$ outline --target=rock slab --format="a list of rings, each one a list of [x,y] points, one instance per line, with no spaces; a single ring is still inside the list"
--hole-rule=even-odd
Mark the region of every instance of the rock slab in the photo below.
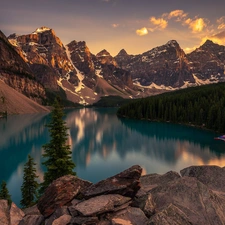
[[[62,177],[61,177],[56,180],[45,190],[44,194],[39,201],[37,205],[38,208],[43,216],[46,217],[50,216],[56,209],[62,206],[63,206],[69,202],[74,198],[82,191],[92,184],[91,182],[83,180],[71,175],[67,175]]]
[[[140,188],[140,179],[142,171],[141,167],[137,165],[135,165],[120,173],[105,180],[103,180],[99,182],[88,187],[83,193],[84,199],[88,199],[95,196],[106,194],[118,194],[129,197],[134,197],[137,192]]]

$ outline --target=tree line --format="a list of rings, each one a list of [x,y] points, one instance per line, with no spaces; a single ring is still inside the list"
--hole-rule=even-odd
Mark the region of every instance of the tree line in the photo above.
[[[219,84],[214,84],[184,89],[177,91],[166,93],[159,95],[136,100],[130,103],[119,108],[117,115],[120,117],[124,117],[138,119],[144,119],[152,121],[162,121],[195,125],[209,129],[219,132],[225,132],[225,83],[217,83]]]
[[[75,166],[72,160],[70,147],[67,143],[67,128],[65,123],[62,118],[64,114],[62,105],[60,103],[60,99],[56,98],[53,105],[53,109],[51,113],[51,121],[46,126],[48,127],[50,135],[50,142],[43,146],[44,152],[43,156],[45,160],[43,163],[46,167],[46,171],[44,174],[44,181],[40,185],[37,181],[38,176],[36,175],[36,171],[34,159],[28,154],[28,161],[25,163],[23,171],[23,183],[21,187],[22,198],[20,203],[23,208],[26,208],[34,205],[44,192],[47,187],[56,179],[62,176],[70,174],[73,175],[77,175],[73,170]],[[2,181],[0,191],[0,199],[7,199],[10,206],[12,201],[5,181]]]

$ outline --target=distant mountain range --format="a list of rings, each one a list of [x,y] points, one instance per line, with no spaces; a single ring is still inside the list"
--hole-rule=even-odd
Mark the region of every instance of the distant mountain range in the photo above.
[[[130,55],[123,49],[114,57],[105,49],[95,55],[91,53],[88,47],[84,41],[72,41],[65,46],[52,29],[45,27],[37,28],[32,34],[22,35],[13,34],[6,38],[4,34],[0,31],[0,79],[13,88],[39,103],[48,102],[49,97],[56,93],[64,93],[67,99],[74,102],[86,105],[96,102],[103,96],[117,95],[126,98],[136,98],[143,97],[172,90],[194,86],[225,81],[225,46],[219,45],[208,40],[201,46],[191,53],[186,55],[177,42],[178,41],[172,40],[161,46],[157,47],[138,55]]]

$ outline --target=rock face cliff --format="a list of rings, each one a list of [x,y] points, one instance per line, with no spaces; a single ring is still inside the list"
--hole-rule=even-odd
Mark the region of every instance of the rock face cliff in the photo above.
[[[25,61],[23,59],[9,42],[5,36],[1,31],[0,34],[0,79],[2,80],[7,84],[19,92],[40,103],[46,98],[44,87],[36,80],[32,71]]]
[[[15,58],[22,60],[25,67],[21,70],[35,78],[37,82],[42,84],[49,91],[53,91],[58,92],[60,88],[64,90],[69,100],[83,104],[91,104],[99,100],[101,96],[116,95],[126,98],[140,98],[170,90],[174,90],[187,87],[225,81],[224,64],[225,66],[225,46],[215,44],[211,41],[207,41],[201,46],[191,53],[186,55],[177,42],[178,41],[172,40],[161,46],[156,47],[139,55],[129,55],[123,48],[114,58],[108,51],[104,49],[95,55],[91,53],[85,41],[72,41],[68,44],[64,46],[59,37],[57,37],[53,29],[45,27],[40,27],[30,34],[24,35],[11,34],[8,39],[18,53]],[[14,84],[14,81],[7,76],[6,82]],[[10,61],[6,56],[2,63]],[[19,66],[15,64],[15,68]],[[35,93],[38,93],[36,89]]]
[[[225,224],[225,187],[224,183],[225,177],[225,169],[217,166],[194,166],[181,170],[181,176],[176,172],[171,171],[162,175],[156,174],[152,174],[141,176],[142,170],[140,166],[136,165],[114,176],[101,181],[95,184],[70,175],[64,176],[56,180],[48,187],[36,206],[26,209],[22,211],[13,203],[9,211],[6,200],[0,200],[0,212],[1,224],[8,225],[10,220],[20,225],[39,225],[44,224],[48,225],[52,224],[69,225],[75,224],[80,225],[90,224],[97,225],[109,225],[113,224],[122,225],[166,225],[170,224],[195,225],[200,225]]]
[[[153,84],[160,86],[176,88],[183,86],[185,82],[194,83],[194,79],[188,65],[188,61],[186,55],[179,45],[174,39],[166,44],[155,48],[142,54],[134,56],[128,56],[125,50],[121,50],[119,54],[115,57],[119,65],[130,72],[136,84],[139,84],[143,86],[151,86]]]
[[[212,82],[224,81],[224,77],[225,57],[225,46],[220,45],[216,44],[209,40],[207,40],[204,44],[191,53],[187,55],[191,72],[195,75],[198,80],[198,82],[204,81],[209,83]]]

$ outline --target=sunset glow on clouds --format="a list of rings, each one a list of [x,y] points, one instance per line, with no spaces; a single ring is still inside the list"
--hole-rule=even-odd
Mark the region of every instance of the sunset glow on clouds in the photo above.
[[[153,28],[148,28],[152,31],[153,31],[157,29],[162,30],[166,28],[168,24],[168,22],[166,20],[162,18],[158,18],[158,19],[154,17],[151,17],[150,20],[150,22],[154,25],[156,26]]]
[[[201,45],[207,40],[211,40],[216,43],[223,45],[225,45],[225,15],[217,19],[215,24],[212,24],[210,20],[206,18],[196,16],[192,17],[188,13],[181,9],[176,9],[169,12],[164,13],[158,17],[153,16],[149,18],[150,23],[148,26],[147,30],[154,32],[157,30],[161,30],[163,32],[171,33],[169,29],[174,29],[174,24],[178,24],[180,26],[181,32],[191,35],[195,33],[194,38],[199,40],[198,45],[194,45],[189,47],[185,47],[184,49],[187,53],[192,51]],[[146,31],[145,35],[149,34]],[[210,29],[207,28],[210,26]]]
[[[148,31],[146,27],[144,27],[138,30],[136,30],[136,34],[140,36],[143,36],[148,34]]]
[[[65,45],[73,40],[80,41],[86,41],[87,45],[93,54],[96,54],[103,49],[107,49],[114,57],[123,48],[130,54],[139,54],[166,43],[170,40],[176,40],[186,52],[199,47],[207,38],[217,43],[225,45],[224,35],[225,29],[225,7],[224,0],[197,0],[182,1],[180,0],[159,0],[155,1],[143,0],[79,0],[73,1],[67,0],[63,1],[59,0],[51,0],[47,1],[41,0],[35,2],[27,0],[15,1],[17,0],[8,0],[2,2],[0,9],[0,15],[1,31],[7,36],[13,33],[22,34],[27,34],[31,33],[39,27],[44,26],[52,28]]]
[[[185,25],[186,23],[192,31],[192,32],[196,33],[194,32],[199,32],[203,31],[203,30],[207,25],[204,19],[202,18],[198,18],[193,20],[189,18],[185,21]]]

